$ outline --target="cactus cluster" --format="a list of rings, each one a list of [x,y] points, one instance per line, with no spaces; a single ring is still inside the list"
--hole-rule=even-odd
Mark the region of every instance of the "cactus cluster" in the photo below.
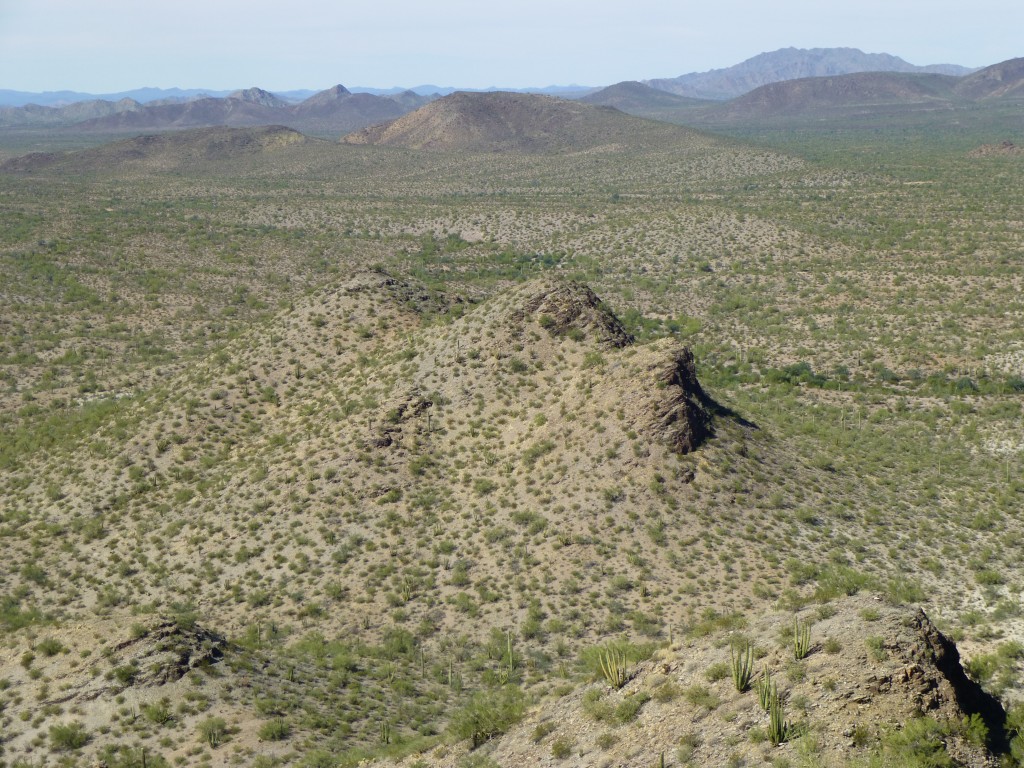
[[[627,661],[625,652],[617,650],[611,647],[607,647],[601,651],[599,658],[602,674],[611,687],[618,689],[622,688],[628,680]]]
[[[749,689],[751,680],[753,676],[754,648],[751,642],[747,641],[739,648],[734,646],[730,649],[732,676],[737,691],[741,693],[745,692]]]
[[[809,654],[811,649],[810,622],[802,623],[798,618],[794,617],[793,647],[795,660],[801,660]]]

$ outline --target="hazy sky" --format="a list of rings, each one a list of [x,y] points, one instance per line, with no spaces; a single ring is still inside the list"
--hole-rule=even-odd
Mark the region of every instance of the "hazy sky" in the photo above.
[[[952,63],[978,67],[1024,55],[1024,3],[1020,0],[776,0],[617,0],[518,0],[497,5],[483,0],[390,0],[386,2],[305,0],[0,0],[0,88],[31,91],[70,89],[100,93],[146,86],[224,89],[258,86],[271,90],[318,89],[337,84],[383,87],[431,84],[477,88],[492,86],[519,87],[565,84],[605,85],[624,80],[668,77],[732,65],[759,53],[789,46],[803,48],[844,46],[898,55],[914,64]]]

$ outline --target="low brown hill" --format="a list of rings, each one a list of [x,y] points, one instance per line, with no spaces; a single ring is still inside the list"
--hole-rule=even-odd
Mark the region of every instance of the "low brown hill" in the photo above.
[[[289,146],[314,141],[296,131],[282,126],[263,126],[252,128],[202,128],[156,135],[145,135],[89,149],[65,153],[34,153],[12,159],[0,164],[0,172],[24,174],[46,171],[55,171],[63,173],[118,172],[129,170],[154,172],[171,170],[270,152]]]
[[[429,619],[440,631],[486,637],[491,615],[515,626],[525,619],[509,569],[517,546],[555,581],[573,580],[573,569],[600,566],[601,581],[568,590],[567,596],[608,587],[602,581],[617,576],[614,602],[595,604],[571,642],[592,641],[617,614],[658,610],[659,621],[683,622],[683,609],[670,598],[680,577],[668,547],[649,548],[652,529],[667,541],[688,538],[698,524],[695,498],[717,451],[753,433],[722,414],[696,381],[693,356],[673,338],[637,345],[611,311],[584,284],[550,278],[533,281],[501,293],[447,323],[424,322],[457,300],[378,272],[366,272],[294,306],[269,327],[257,328],[219,357],[186,369],[168,386],[165,403],[140,419],[124,450],[142,464],[154,460],[148,503],[168,502],[173,519],[192,520],[199,505],[218,498],[240,510],[275,498],[298,455],[310,479],[308,504],[294,510],[279,499],[264,508],[266,526],[215,546],[248,547],[255,554],[232,562],[230,579],[203,594],[202,603],[216,612],[218,625],[245,620],[246,612],[227,584],[251,568],[270,574],[275,552],[260,542],[297,524],[316,538],[309,594],[336,578],[362,594],[363,572],[388,562],[425,563],[424,536],[451,536],[453,545],[409,583],[419,599],[404,601],[411,622]],[[393,609],[385,587],[367,593],[358,610],[325,612],[323,631],[372,636],[388,624]],[[214,444],[230,447],[232,470],[205,496],[187,504],[174,502],[186,470]],[[88,489],[67,490],[77,516],[108,508],[127,482],[124,468],[111,462],[92,475]],[[459,562],[480,583],[493,584],[476,622],[450,606],[467,584],[449,572]],[[190,543],[176,542],[139,545],[178,573],[190,562]],[[332,553],[350,537],[375,538],[372,550],[352,551],[342,569]],[[183,439],[154,454],[158,436],[180,431]],[[187,412],[186,401],[215,404],[215,412]],[[553,595],[552,612],[569,608]],[[158,587],[169,598],[177,585]],[[643,563],[629,554],[644,551]],[[718,573],[713,562],[702,573]],[[83,605],[96,601],[90,590]]]
[[[807,115],[890,105],[948,107],[957,78],[945,75],[880,72],[870,72],[828,77],[806,78],[768,84],[735,99],[715,112],[716,117],[775,116]]]
[[[1024,57],[1008,60],[991,66],[970,75],[957,82],[955,92],[959,97],[975,101],[1003,99],[1024,99]]]
[[[405,91],[387,97],[401,105],[405,110],[412,111],[441,97],[437,94],[422,95],[410,90]]]
[[[631,114],[655,109],[676,108],[684,108],[707,105],[711,101],[681,96],[654,88],[637,81],[623,81],[582,97],[580,101],[594,105],[612,107]]]
[[[486,152],[516,151],[523,152],[551,152],[576,150],[611,144],[626,143],[632,145],[643,141],[651,126],[617,110],[541,95],[503,92],[475,93],[457,92],[427,105],[390,123],[373,126],[343,138],[343,143],[382,145],[417,149]]]
[[[718,102],[681,96],[669,92],[656,89],[637,81],[626,81],[608,87],[583,97],[580,101],[598,106],[612,107],[634,116],[678,124],[691,124],[699,119],[701,114],[718,106]]]

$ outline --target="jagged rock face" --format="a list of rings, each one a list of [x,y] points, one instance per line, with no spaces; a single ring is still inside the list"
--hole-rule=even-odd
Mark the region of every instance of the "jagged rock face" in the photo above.
[[[530,297],[525,302],[517,320],[530,316],[550,332],[564,335],[574,328],[595,333],[599,344],[603,346],[622,348],[632,343],[633,339],[618,319],[589,287],[576,281],[567,281],[558,283]]]
[[[959,651],[955,643],[940,632],[922,610],[918,609],[909,622],[922,641],[917,647],[911,646],[910,653],[916,663],[906,670],[905,683],[917,682],[918,688],[917,698],[923,711],[933,710],[944,706],[953,707],[962,712],[980,715],[989,729],[990,747],[1000,751],[1009,748],[1002,727],[1005,717],[1005,712],[1000,702],[967,676],[961,664]],[[919,663],[926,669],[933,668],[940,673],[936,681],[927,680]]]
[[[421,284],[399,279],[381,270],[360,270],[340,286],[340,290],[346,295],[363,294],[370,296],[377,295],[388,298],[405,307],[420,313],[429,314],[441,313],[448,310],[451,305],[464,303],[465,299],[459,296],[442,294],[431,291]]]
[[[122,651],[130,662],[135,664],[141,671],[136,680],[139,685],[161,685],[179,680],[192,670],[219,662],[223,658],[227,645],[226,639],[216,633],[198,626],[184,628],[172,621],[164,621],[137,638],[132,638],[115,646],[115,651]]]
[[[711,418],[704,406],[705,395],[697,379],[694,357],[689,348],[681,347],[669,351],[663,367],[655,369],[656,392],[662,393],[653,406],[650,428],[661,440],[671,446],[677,453],[686,454],[696,449],[711,434]]]
[[[430,400],[418,394],[407,394],[386,404],[383,423],[372,425],[372,433],[367,443],[376,448],[385,448],[398,444],[404,445],[407,437],[405,427],[411,423],[416,424],[433,404]]]
[[[635,431],[679,454],[691,453],[713,435],[712,411],[715,404],[707,397],[697,379],[695,363],[692,351],[672,340],[665,339],[658,342],[636,347],[625,364],[611,367],[606,378],[597,384],[598,398],[617,406]]]
[[[207,668],[220,662],[229,650],[229,644],[223,636],[199,626],[184,627],[171,620],[161,621],[108,648],[104,655],[104,665],[113,671],[106,675],[96,674],[100,666],[82,668],[62,673],[62,684],[57,694],[41,703],[45,705],[89,702],[97,700],[105,700],[128,688],[135,690],[158,688],[178,682],[194,669]]]
[[[512,323],[521,327],[529,319],[550,333],[559,336],[571,334],[575,330],[595,339],[599,347],[610,351],[630,348],[628,361],[614,362],[596,386],[600,392],[598,398],[621,407],[636,430],[668,446],[677,453],[684,454],[694,451],[712,434],[711,402],[698,382],[694,357],[689,349],[667,340],[647,345],[631,346],[635,341],[616,316],[587,285],[574,281],[556,281],[540,285],[520,301],[519,309],[512,313]]]

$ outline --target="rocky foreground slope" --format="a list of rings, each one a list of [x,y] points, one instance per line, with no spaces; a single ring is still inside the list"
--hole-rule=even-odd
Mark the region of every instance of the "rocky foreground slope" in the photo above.
[[[709,621],[689,636],[656,651],[652,659],[628,667],[620,689],[599,674],[593,683],[541,702],[509,732],[472,750],[468,741],[408,757],[401,766],[524,765],[607,766],[900,765],[999,766],[996,754],[1006,750],[1002,707],[964,674],[956,646],[919,609],[895,608],[867,595],[841,599],[801,613],[768,613],[728,627]],[[769,714],[760,705],[758,689],[767,674],[777,689],[786,725],[780,744],[773,744]],[[732,659],[746,648],[753,648],[754,673],[748,690],[738,691],[732,676]],[[794,652],[794,625],[811,630],[807,655],[798,661]]]

